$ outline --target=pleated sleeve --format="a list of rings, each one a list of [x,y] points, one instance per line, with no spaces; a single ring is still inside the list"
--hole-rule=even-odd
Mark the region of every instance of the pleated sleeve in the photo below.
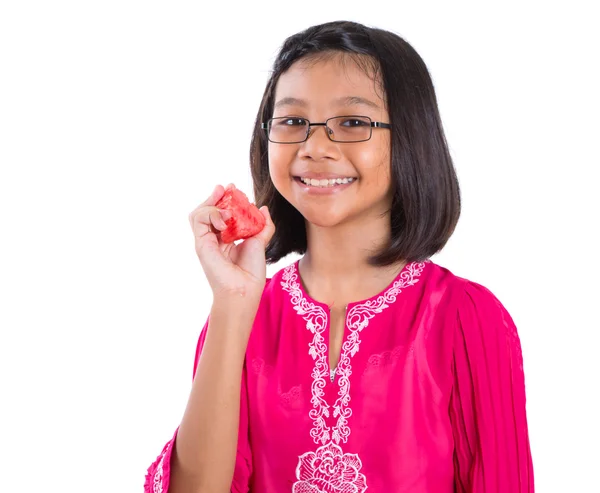
[[[250,480],[252,472],[252,458],[248,435],[248,407],[246,377],[246,365],[244,364],[242,378],[238,442],[235,469],[231,489],[231,493],[248,493]],[[177,436],[178,427],[173,436],[164,446],[161,452],[148,469],[145,478],[144,493],[169,493],[171,457]],[[208,327],[208,319],[200,334],[197,345],[192,376],[195,376],[198,363],[204,344]]]
[[[455,477],[455,492],[460,493],[534,493],[533,467],[527,425],[525,382],[521,346],[516,327],[510,315],[493,293],[483,286],[468,280],[464,286],[464,293],[458,307],[454,336],[452,368],[453,374],[453,387],[450,404],[450,413],[455,445],[454,461]]]

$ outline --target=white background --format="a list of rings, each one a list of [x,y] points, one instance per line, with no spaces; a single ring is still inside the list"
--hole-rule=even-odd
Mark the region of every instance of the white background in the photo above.
[[[145,472],[181,419],[190,388],[197,336],[210,309],[211,295],[194,251],[188,215],[218,184],[232,181],[251,194],[248,154],[251,129],[275,52],[286,37],[313,24],[339,19],[353,20],[399,33],[421,54],[432,74],[448,139],[462,187],[464,209],[455,235],[434,261],[491,289],[509,310],[519,328],[525,363],[528,414],[537,492],[598,492],[600,391],[597,242],[598,216],[599,125],[598,18],[591,13],[594,2],[441,2],[367,1],[355,2],[258,2],[235,7],[230,3],[168,2],[123,0],[31,2],[13,0],[0,6],[0,450],[1,490],[8,492],[140,492]],[[294,259],[269,268],[269,275]]]

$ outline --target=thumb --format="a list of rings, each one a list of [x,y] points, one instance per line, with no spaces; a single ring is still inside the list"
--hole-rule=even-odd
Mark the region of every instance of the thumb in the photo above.
[[[263,282],[266,277],[266,269],[265,248],[263,242],[256,237],[252,237],[245,240],[239,247],[239,254],[236,262],[239,267],[248,273],[258,281]]]
[[[259,240],[263,245],[263,250],[264,250],[274,234],[276,229],[271,217],[267,206],[262,206],[259,210],[263,215],[265,219],[265,225],[262,231],[253,237]]]

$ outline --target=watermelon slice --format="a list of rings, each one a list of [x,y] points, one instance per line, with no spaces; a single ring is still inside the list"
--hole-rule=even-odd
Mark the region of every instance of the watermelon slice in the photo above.
[[[225,193],[216,204],[219,209],[223,209],[231,211],[232,217],[226,221],[227,228],[221,232],[221,240],[225,243],[231,243],[237,240],[249,238],[259,233],[264,227],[266,222],[263,215],[255,205],[250,203],[246,195],[232,184],[225,187]]]

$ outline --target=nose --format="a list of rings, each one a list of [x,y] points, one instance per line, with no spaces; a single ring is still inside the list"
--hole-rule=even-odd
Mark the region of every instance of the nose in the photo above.
[[[340,156],[340,150],[337,144],[330,139],[329,136],[333,132],[324,125],[311,125],[307,139],[302,143],[300,148],[298,151],[300,157],[310,158],[316,161],[325,158],[329,158],[338,159]],[[319,127],[323,127],[323,132],[319,132]]]
[[[308,133],[307,140],[317,131],[319,127],[322,127],[325,131],[326,137],[327,135],[328,140],[332,140],[329,137],[334,133],[331,129],[324,125],[311,125]]]

